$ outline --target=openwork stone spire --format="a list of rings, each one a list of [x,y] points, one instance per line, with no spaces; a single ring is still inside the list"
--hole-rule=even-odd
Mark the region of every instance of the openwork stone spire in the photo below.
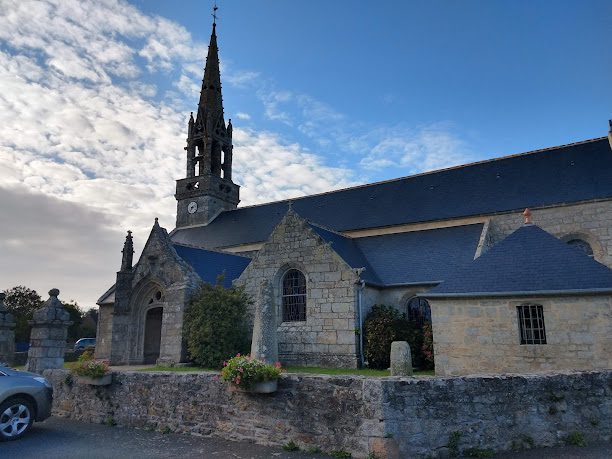
[[[229,127],[225,124],[222,98],[219,60],[216,30],[216,22],[213,25],[197,111],[194,121],[192,112],[188,123],[187,156],[187,177],[200,176],[211,174],[231,181],[232,157],[232,143],[231,120]]]
[[[177,199],[177,228],[201,225],[206,225],[216,218],[221,212],[235,209],[239,202],[239,186],[232,182],[232,163],[233,153],[231,120],[226,124],[224,116],[216,27],[216,5],[212,12],[214,18],[198,106],[196,113],[191,113],[188,122],[188,131],[186,151],[186,177],[177,181],[175,198]]]
[[[128,271],[132,269],[134,249],[133,248],[133,240],[131,231],[127,231],[127,235],[122,252],[122,258],[121,271]]]

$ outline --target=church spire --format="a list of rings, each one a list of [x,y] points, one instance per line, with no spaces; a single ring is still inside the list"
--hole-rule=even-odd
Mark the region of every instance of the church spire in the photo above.
[[[232,157],[233,153],[231,120],[226,124],[224,117],[219,58],[216,29],[217,9],[216,4],[213,9],[213,23],[199,99],[196,113],[191,114],[187,123],[186,168],[186,177],[178,180],[175,196],[177,200],[177,228],[188,226],[208,224],[222,211],[235,209],[239,201],[239,186],[232,182]]]
[[[228,131],[224,118],[216,28],[216,14],[217,6],[215,6],[212,13],[214,18],[198,106],[197,114],[194,121],[190,118],[188,126],[187,153],[187,177],[202,176],[211,174],[231,181],[232,157],[232,146],[231,131]]]

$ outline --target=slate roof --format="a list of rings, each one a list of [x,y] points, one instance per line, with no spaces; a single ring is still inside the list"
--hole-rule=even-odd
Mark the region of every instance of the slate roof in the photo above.
[[[524,225],[470,264],[458,270],[429,292],[421,295],[425,297],[466,296],[494,296],[543,294],[557,294],[612,292],[612,270],[597,262],[582,251],[561,241],[535,225]]]
[[[304,218],[334,231],[355,230],[502,212],[572,202],[612,198],[612,153],[607,137],[546,149],[388,181],[293,199],[292,204],[295,211]],[[210,248],[218,248],[265,241],[286,212],[289,200],[241,208],[221,213],[209,226],[180,229],[172,233],[173,242]]]
[[[367,282],[374,284],[382,284],[376,273],[358,246],[355,240],[330,231],[315,225],[310,224],[310,227],[320,236],[329,243],[332,249],[352,268],[365,268],[360,277]]]
[[[245,257],[229,254],[217,252],[174,244],[174,248],[179,256],[188,263],[189,263],[203,281],[213,284],[215,285],[218,275],[224,274],[223,286],[227,288],[232,287],[232,281],[238,278],[251,261],[251,259]]]
[[[438,283],[446,278],[457,269],[467,265],[473,261],[484,224],[473,224],[460,226],[428,230],[376,236],[354,239],[356,244],[367,259],[383,285],[414,284],[425,284]]]
[[[473,259],[482,232],[483,224],[476,224],[445,228],[359,238],[349,238],[311,224],[310,226],[353,268],[366,267],[361,278],[371,285],[385,286],[409,284],[435,284],[448,277],[453,271],[470,263]]]

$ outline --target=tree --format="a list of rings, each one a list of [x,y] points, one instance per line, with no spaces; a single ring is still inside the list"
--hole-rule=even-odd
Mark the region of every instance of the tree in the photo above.
[[[69,320],[73,322],[68,328],[67,340],[71,342],[75,341],[82,337],[81,334],[81,326],[84,313],[78,304],[74,300],[68,301],[70,302],[63,303],[65,310],[71,315]]]
[[[217,285],[203,284],[192,297],[187,307],[184,319],[184,335],[190,358],[199,365],[209,368],[221,368],[224,361],[239,353],[247,353],[249,348],[249,332],[247,318],[247,309],[251,301],[242,287],[223,288],[218,279]]]
[[[24,286],[17,286],[5,291],[6,297],[4,302],[8,310],[14,315],[16,323],[15,334],[15,338],[16,342],[29,342],[30,337],[31,327],[28,323],[29,320],[32,320],[33,312],[42,306],[43,300],[37,292]]]

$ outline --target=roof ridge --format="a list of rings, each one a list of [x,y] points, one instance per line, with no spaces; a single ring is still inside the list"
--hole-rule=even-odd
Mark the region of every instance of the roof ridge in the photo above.
[[[354,238],[346,235],[317,223],[311,222],[313,221],[305,220],[307,221],[309,225],[319,228],[323,230],[350,240],[356,239]]]
[[[193,245],[181,242],[176,242],[172,241],[172,245],[175,245],[187,248],[189,248],[201,250],[209,252],[217,253],[219,254],[232,256],[241,258],[250,259],[249,257],[241,256],[243,255],[238,255],[234,253],[230,253],[225,251],[214,249],[200,247]]]
[[[296,197],[245,206],[223,212],[224,213],[230,213],[238,210],[259,207],[268,205],[293,202],[299,200],[336,193],[344,191],[352,190],[410,179],[423,176],[435,174],[452,170],[455,170],[492,162],[505,160],[554,150],[558,150],[584,144],[596,142],[609,139],[607,137],[599,137],[561,145],[533,150],[499,157],[491,158],[455,166],[417,173],[412,175],[405,176],[374,182],[364,184],[360,184],[323,192]]]

